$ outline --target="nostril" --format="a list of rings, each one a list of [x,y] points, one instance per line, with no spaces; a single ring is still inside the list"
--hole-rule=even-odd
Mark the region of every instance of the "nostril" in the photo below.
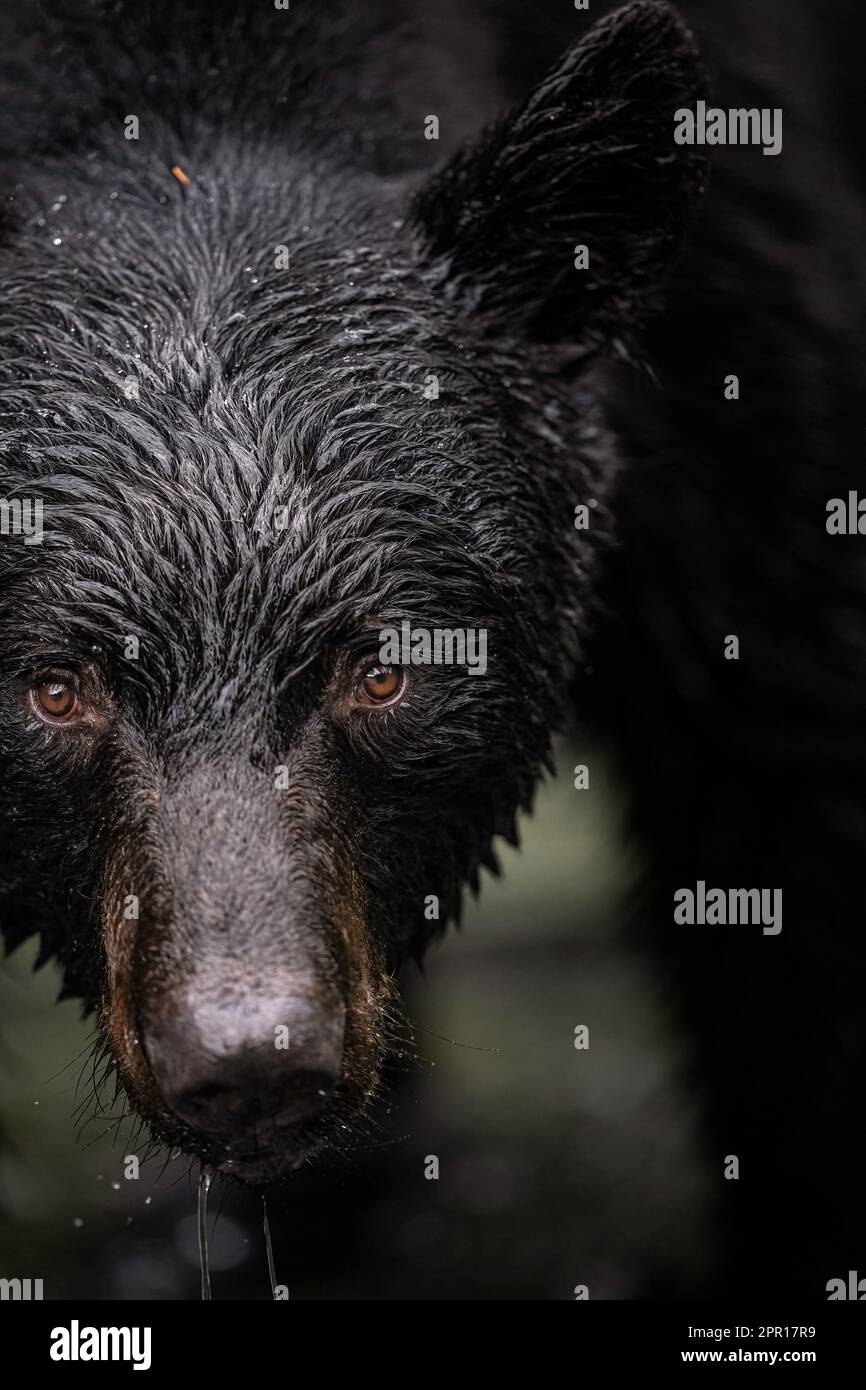
[[[271,1098],[274,1103],[271,1113],[279,1126],[295,1124],[301,1120],[311,1118],[323,1109],[334,1090],[337,1078],[323,1072],[299,1072],[288,1077],[285,1084]]]
[[[270,1121],[279,1129],[292,1127],[315,1117],[325,1106],[335,1087],[336,1079],[333,1075],[318,1071],[288,1071],[282,1080],[272,1077],[264,1078],[259,1070],[252,1069],[247,1073],[239,1073],[231,1085],[227,1081],[209,1082],[187,1088],[175,1095],[167,1095],[166,1100],[179,1118],[199,1130],[215,1133],[235,1132],[259,1121]]]
[[[165,1099],[172,1110],[183,1120],[196,1128],[211,1129],[215,1120],[222,1119],[223,1125],[234,1122],[243,1122],[254,1107],[253,1102],[236,1089],[225,1084],[214,1082],[185,1089],[176,1094],[167,1093]]]

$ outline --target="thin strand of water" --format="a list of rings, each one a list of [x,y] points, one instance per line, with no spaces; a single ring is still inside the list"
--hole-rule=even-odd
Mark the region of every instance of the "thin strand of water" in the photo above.
[[[213,1170],[202,1164],[198,1188],[198,1238],[201,1274],[201,1300],[212,1300],[208,1256],[208,1247],[206,1223],[208,1197],[213,1175]]]
[[[276,1299],[276,1277],[271,1236],[268,1219],[267,1205],[265,1196],[263,1194],[263,1226],[268,1267],[272,1296]]]

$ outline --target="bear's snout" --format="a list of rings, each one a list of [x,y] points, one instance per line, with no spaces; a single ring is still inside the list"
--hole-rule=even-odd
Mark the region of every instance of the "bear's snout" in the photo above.
[[[341,1001],[316,991],[313,982],[289,979],[252,987],[192,986],[172,998],[145,1027],[144,1044],[153,1078],[164,1106],[199,1138],[201,1147],[221,1169],[254,1180],[300,1161],[305,1154],[304,1132],[322,1111],[338,1085],[342,1071],[345,1011]]]
[[[376,1090],[385,1038],[383,1021],[391,986],[375,936],[366,925],[364,891],[351,849],[332,827],[325,803],[304,795],[299,771],[290,796],[279,796],[250,760],[238,759],[228,771],[212,764],[143,770],[152,794],[137,805],[135,825],[119,822],[104,873],[100,911],[106,972],[102,1009],[106,1031],[123,1084],[161,1141],[249,1183],[268,1182],[345,1136]],[[131,881],[140,886],[135,915],[127,920],[125,909]]]

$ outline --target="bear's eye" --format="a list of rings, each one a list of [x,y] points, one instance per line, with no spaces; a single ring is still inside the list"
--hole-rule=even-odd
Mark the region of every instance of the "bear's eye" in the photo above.
[[[81,709],[75,685],[70,680],[57,677],[44,680],[31,686],[31,702],[37,715],[44,720],[55,721],[67,720]]]
[[[399,666],[375,665],[366,672],[360,683],[358,693],[362,704],[382,706],[393,703],[403,691],[405,680],[403,668]]]

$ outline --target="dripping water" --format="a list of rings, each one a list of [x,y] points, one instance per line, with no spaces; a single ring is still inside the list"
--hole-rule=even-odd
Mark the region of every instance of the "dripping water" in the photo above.
[[[266,1199],[263,1194],[263,1226],[266,1252],[272,1297],[276,1298],[276,1278],[271,1237],[268,1218]]]
[[[213,1175],[213,1169],[203,1164],[201,1170],[198,1188],[198,1238],[201,1273],[201,1300],[212,1300],[208,1257],[207,1231],[206,1226],[208,1195]]]

